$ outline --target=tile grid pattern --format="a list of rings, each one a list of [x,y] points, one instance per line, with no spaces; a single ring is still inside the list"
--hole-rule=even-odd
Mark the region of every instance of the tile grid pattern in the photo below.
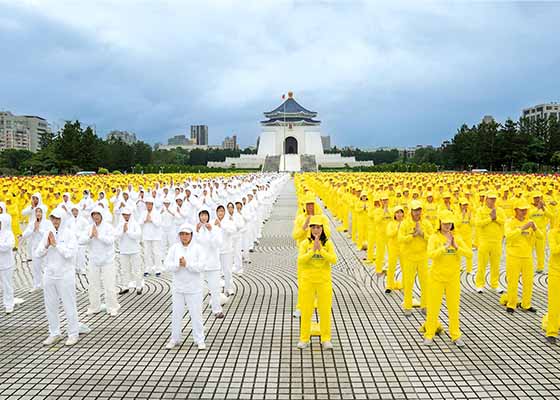
[[[78,281],[78,307],[82,320],[94,330],[71,349],[59,344],[49,349],[39,344],[46,336],[46,324],[41,293],[27,294],[31,275],[26,262],[18,260],[16,295],[26,300],[11,316],[0,315],[0,399],[83,398],[94,399],[134,397],[141,398],[289,399],[396,398],[426,399],[471,398],[557,398],[560,391],[560,359],[557,348],[545,346],[540,329],[540,317],[546,306],[546,275],[540,276],[535,282],[534,303],[540,315],[517,313],[509,317],[499,305],[496,293],[474,293],[473,276],[462,275],[462,298],[461,321],[467,347],[456,349],[445,334],[435,340],[436,345],[429,349],[421,346],[422,336],[416,331],[424,319],[419,311],[409,318],[403,316],[400,306],[403,297],[398,293],[383,294],[383,282],[360,262],[363,256],[343,233],[332,233],[340,260],[333,270],[333,334],[334,352],[322,352],[318,338],[313,338],[310,348],[301,351],[294,348],[299,332],[299,321],[291,317],[296,301],[297,289],[295,271],[296,248],[290,236],[296,208],[293,185],[288,184],[276,204],[272,215],[263,230],[263,237],[243,275],[236,277],[236,294],[225,307],[226,319],[214,319],[206,300],[204,310],[207,350],[199,353],[191,340],[188,313],[185,318],[184,340],[179,350],[166,351],[164,347],[169,337],[170,323],[170,276],[148,279],[143,296],[132,294],[121,296],[122,313],[116,318],[100,315],[85,318],[87,280]],[[442,324],[447,325],[445,306],[442,310]],[[503,270],[500,282],[505,285]]]

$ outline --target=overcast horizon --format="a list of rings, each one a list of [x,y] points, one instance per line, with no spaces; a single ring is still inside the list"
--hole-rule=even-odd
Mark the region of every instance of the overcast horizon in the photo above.
[[[224,137],[236,133],[242,146],[255,145],[264,113],[282,104],[281,96],[291,90],[299,104],[318,113],[324,135],[330,135],[333,145],[365,148],[414,146],[418,144],[438,145],[451,138],[462,123],[476,124],[487,114],[503,122],[507,117],[518,119],[522,109],[540,103],[560,101],[560,84],[555,74],[560,61],[559,4],[550,2],[447,2],[289,1],[247,1],[240,7],[233,1],[186,2],[182,1],[93,1],[22,0],[16,3],[0,0],[0,88],[0,110],[42,116],[55,126],[74,119],[95,127],[102,138],[111,130],[129,130],[150,144],[167,142],[168,137],[188,133],[189,125],[208,124],[210,144],[220,144]]]

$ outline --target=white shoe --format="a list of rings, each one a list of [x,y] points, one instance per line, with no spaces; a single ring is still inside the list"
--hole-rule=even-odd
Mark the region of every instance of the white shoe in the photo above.
[[[205,343],[199,343],[198,346],[198,350],[205,350],[206,348]]]
[[[78,343],[78,336],[72,336],[74,337],[69,337],[65,343],[65,346],[72,346]]]
[[[111,317],[116,317],[118,314],[118,312],[116,311],[112,311],[109,313]]]
[[[460,338],[458,339],[453,342],[457,347],[461,347],[465,346],[465,345],[464,341]]]
[[[5,310],[6,314],[11,314],[13,312],[13,308],[6,308]]]
[[[39,288],[34,287],[30,289],[29,292],[29,293],[33,293],[37,291]]]
[[[88,308],[86,312],[86,315],[90,315],[97,314],[101,312],[101,309],[97,310],[90,309]]]
[[[433,339],[424,339],[423,344],[425,346],[429,347],[433,345]]]
[[[56,343],[61,340],[61,336],[57,335],[55,336],[49,336],[43,343],[43,345],[48,346],[50,346]]]
[[[296,309],[293,314],[293,317],[296,318],[300,318],[301,316],[301,311],[298,309]]]
[[[85,324],[80,322],[79,325],[79,334],[87,334],[91,332],[91,328]]]
[[[170,350],[171,349],[172,349],[177,346],[177,343],[172,340],[166,345],[166,349]]]
[[[505,290],[501,287],[499,287],[493,290],[498,294],[502,294],[504,291]]]
[[[310,342],[304,342],[300,341],[299,343],[298,341],[297,348],[302,349],[304,349],[308,347],[309,343]]]
[[[333,345],[331,341],[326,341],[322,343],[322,348],[325,350],[331,350],[333,349]]]
[[[476,291],[479,293],[483,293],[483,289],[485,288],[482,287],[476,287]]]
[[[233,289],[229,289],[231,290],[226,291],[226,295],[228,296],[232,296],[235,295],[235,291]]]

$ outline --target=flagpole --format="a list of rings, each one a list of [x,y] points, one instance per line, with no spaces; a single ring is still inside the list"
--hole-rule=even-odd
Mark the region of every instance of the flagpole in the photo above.
[[[283,108],[284,110],[284,115],[283,134],[283,144],[282,144],[284,159],[284,173],[286,170],[286,151],[285,145],[286,145],[285,141],[286,139],[285,135],[286,119],[286,101],[288,100],[284,100]]]

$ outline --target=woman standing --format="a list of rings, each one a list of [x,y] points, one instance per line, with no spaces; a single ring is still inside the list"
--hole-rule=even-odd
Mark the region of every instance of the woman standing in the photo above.
[[[399,205],[394,207],[392,211],[393,215],[393,220],[388,224],[386,229],[387,233],[386,232],[388,247],[388,266],[386,282],[386,288],[385,293],[391,293],[392,290],[397,290],[402,288],[402,282],[395,282],[395,278],[397,259],[400,263],[400,246],[398,240],[398,235],[401,224],[404,218],[404,208]]]
[[[433,338],[439,325],[438,319],[444,293],[446,297],[449,319],[449,330],[451,339],[456,346],[460,347],[464,346],[461,336],[459,324],[460,286],[461,256],[467,257],[472,256],[472,250],[466,246],[461,239],[453,235],[454,225],[453,213],[445,209],[439,214],[440,225],[438,231],[430,236],[428,243],[428,256],[433,261],[429,274],[429,284],[430,292],[428,297],[427,314],[425,325],[424,344],[430,347],[433,343]]]
[[[310,218],[310,236],[305,240],[301,241],[299,248],[298,262],[300,266],[300,281],[299,294],[301,313],[300,340],[297,347],[301,349],[305,348],[309,345],[311,329],[311,322],[315,298],[317,297],[321,338],[321,342],[324,349],[332,349],[331,334],[332,281],[331,274],[331,266],[337,262],[334,246],[325,233],[323,223],[324,219],[319,215],[315,215]]]
[[[209,223],[210,213],[208,209],[203,209],[199,211],[199,221],[196,227],[197,244],[201,247],[201,250],[204,255],[203,263],[205,275],[211,297],[211,305],[213,314],[217,318],[224,318],[224,315],[221,304],[220,281],[220,273],[221,269],[219,253],[222,241],[221,227]]]
[[[232,215],[226,215],[226,211],[224,205],[219,205],[216,210],[217,217],[214,223],[216,227],[221,228],[222,234],[222,243],[219,250],[220,256],[220,262],[224,279],[224,288],[226,296],[234,295],[233,287],[232,271],[233,263],[233,237],[237,230]]]
[[[30,292],[33,292],[38,289],[42,289],[43,269],[41,262],[41,258],[37,257],[33,254],[33,250],[37,247],[43,236],[43,233],[49,229],[50,225],[49,221],[46,220],[46,207],[40,203],[33,211],[33,215],[30,219],[29,223],[22,236],[24,240],[28,240],[29,245],[32,250],[29,254],[31,258],[33,286]]]

